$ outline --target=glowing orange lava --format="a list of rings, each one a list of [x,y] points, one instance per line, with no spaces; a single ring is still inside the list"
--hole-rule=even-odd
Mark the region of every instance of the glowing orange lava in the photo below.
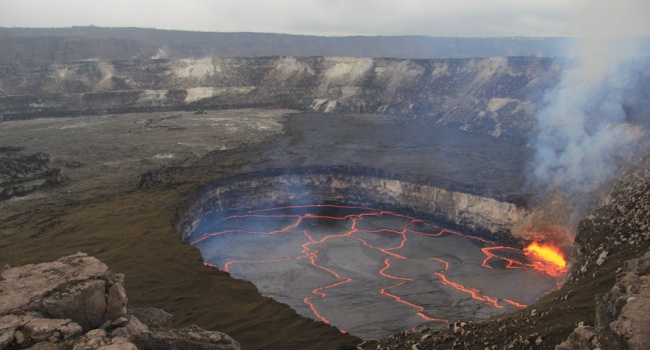
[[[525,254],[530,261],[526,262],[520,249],[499,245],[486,239],[435,226],[418,219],[378,209],[362,207],[330,205],[320,204],[262,209],[218,219],[215,223],[224,223],[237,219],[285,219],[282,225],[267,230],[253,231],[237,228],[226,228],[222,230],[204,232],[192,238],[191,245],[200,245],[211,239],[229,235],[259,235],[266,236],[286,234],[300,235],[306,242],[285,255],[268,259],[260,256],[258,260],[229,260],[221,262],[219,266],[205,262],[206,265],[230,272],[232,265],[249,264],[270,264],[294,261],[306,261],[309,266],[325,272],[335,280],[330,283],[318,286],[302,299],[312,312],[314,318],[330,324],[330,322],[319,308],[320,301],[328,297],[328,293],[354,281],[344,270],[340,271],[326,266],[320,262],[318,246],[329,240],[350,239],[358,241],[366,248],[381,253],[383,257],[383,267],[373,272],[381,278],[394,281],[387,286],[379,287],[376,293],[411,309],[413,313],[425,321],[445,323],[449,321],[430,314],[436,310],[426,310],[424,306],[397,294],[393,289],[416,282],[413,277],[399,276],[398,272],[389,272],[397,262],[409,260],[402,252],[408,240],[417,236],[440,237],[455,235],[470,239],[480,246],[485,257],[482,263],[483,268],[534,269],[542,271],[553,277],[561,276],[566,270],[566,263],[559,249],[546,245],[532,244],[525,248]],[[497,309],[510,308],[526,308],[525,304],[515,301],[486,295],[480,290],[460,283],[449,278],[448,274],[450,266],[455,262],[439,257],[426,257],[426,259],[440,263],[441,268],[428,272],[432,283],[438,283]],[[345,232],[314,235],[307,231],[308,223],[315,220],[324,220],[337,221],[349,220],[351,224]],[[383,228],[379,229],[364,228],[364,218],[390,218],[396,216],[405,220],[402,228],[392,229]],[[396,235],[400,238],[378,247],[370,243],[368,238],[376,234]],[[337,215],[326,215],[316,209],[342,210],[347,214]],[[285,213],[289,208],[296,212]]]
[[[538,270],[546,273],[552,276],[557,277],[564,275],[566,272],[566,261],[564,255],[559,248],[551,244],[545,243],[546,244],[541,244],[534,242],[524,248],[524,252],[532,261],[534,268]]]

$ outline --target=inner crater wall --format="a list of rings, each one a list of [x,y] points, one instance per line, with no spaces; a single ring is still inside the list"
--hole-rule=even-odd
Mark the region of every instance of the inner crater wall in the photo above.
[[[184,239],[196,228],[199,219],[206,216],[218,218],[226,213],[235,211],[292,205],[331,203],[397,210],[405,214],[429,218],[456,226],[487,234],[509,234],[512,227],[523,219],[528,210],[512,203],[478,195],[446,189],[430,184],[421,184],[394,179],[362,174],[312,173],[285,174],[262,176],[245,176],[208,185],[196,196],[195,200],[186,202],[179,211],[177,223],[179,231]]]

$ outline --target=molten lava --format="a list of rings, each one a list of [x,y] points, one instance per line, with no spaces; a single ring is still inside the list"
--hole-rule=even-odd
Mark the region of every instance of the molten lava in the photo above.
[[[532,261],[534,267],[538,270],[546,273],[549,275],[556,277],[562,276],[566,271],[566,261],[563,253],[562,253],[560,248],[548,243],[541,244],[534,242],[524,248],[524,252]]]
[[[560,252],[544,246],[532,245],[523,252],[519,249],[500,245],[490,240],[439,227],[408,216],[373,208],[323,204],[261,209],[218,219],[192,237],[191,244],[195,246],[209,246],[207,265],[232,273],[232,269],[261,273],[266,284],[273,274],[263,273],[262,266],[276,263],[278,272],[295,266],[307,276],[320,275],[323,282],[314,282],[314,288],[305,289],[299,297],[314,318],[329,324],[333,306],[328,300],[346,295],[356,295],[367,300],[396,303],[405,317],[418,318],[412,323],[427,322],[447,323],[447,319],[438,313],[438,307],[456,306],[477,303],[491,309],[514,310],[527,307],[522,301],[516,301],[492,294],[496,290],[485,291],[466,284],[459,272],[461,267],[471,265],[456,258],[452,237],[467,239],[483,256],[477,255],[479,266],[467,270],[473,273],[486,269],[541,270],[556,279],[566,268]],[[353,272],[354,264],[330,257],[333,253],[328,253],[326,242],[367,252],[367,256],[381,259],[367,262],[369,268],[361,273]],[[427,298],[411,292],[416,285],[443,299]],[[431,243],[434,250],[417,252],[412,246]],[[252,236],[256,236],[265,242],[253,249]],[[251,255],[235,255],[234,249],[250,250]],[[365,295],[351,289],[360,284]],[[313,230],[317,225],[331,225],[322,230]],[[369,282],[367,275],[375,276],[376,282]],[[391,222],[391,228],[381,225],[385,222]]]

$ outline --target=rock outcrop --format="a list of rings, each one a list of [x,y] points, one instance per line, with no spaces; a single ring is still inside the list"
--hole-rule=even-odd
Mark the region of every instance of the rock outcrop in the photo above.
[[[623,176],[620,181],[610,192],[604,200],[604,205],[586,218],[579,225],[574,247],[572,267],[569,276],[570,281],[575,281],[588,275],[618,252],[646,246],[650,241],[650,156],[646,156],[638,169]]]
[[[609,329],[624,340],[629,349],[638,350],[650,348],[650,252],[647,252],[643,257],[625,262],[623,270],[612,290],[602,298],[600,311],[606,315],[601,320],[613,319],[612,323],[596,324],[604,329]]]
[[[566,340],[559,344],[555,349],[558,350],[593,350],[600,349],[600,346],[597,334],[591,326],[585,326],[584,324],[580,324],[569,336]]]
[[[642,257],[626,261],[623,267],[619,269],[619,273],[616,284],[609,292],[596,298],[596,308],[597,312],[594,326],[579,325],[566,340],[557,346],[555,350],[591,350],[613,348],[640,350],[650,348],[650,250]]]
[[[62,184],[66,181],[66,177],[62,175],[60,169],[51,166],[49,155],[44,153],[37,153],[29,155],[24,155],[19,148],[11,147],[0,147],[0,201],[20,196],[24,196],[38,189]]]
[[[227,335],[219,332],[206,331],[195,326],[178,329],[169,329],[170,315],[161,310],[138,310],[134,314],[143,315],[148,324],[141,323],[137,317],[127,312],[126,306],[128,301],[124,287],[124,276],[110,273],[106,265],[94,258],[82,253],[78,253],[49,263],[32,264],[18,267],[4,267],[0,280],[0,349],[92,349],[115,350],[146,349],[239,349],[239,344]]]

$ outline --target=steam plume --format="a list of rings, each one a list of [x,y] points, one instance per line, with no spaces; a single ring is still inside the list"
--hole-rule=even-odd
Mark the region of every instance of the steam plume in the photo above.
[[[632,145],[635,134],[625,123],[626,115],[623,108],[625,92],[630,88],[634,64],[639,59],[636,36],[649,32],[647,21],[641,17],[650,12],[650,3],[646,0],[629,0],[619,1],[593,0],[589,1],[577,1],[575,23],[578,38],[567,54],[560,80],[556,87],[545,95],[543,108],[536,114],[538,130],[534,143],[535,154],[530,173],[529,185],[544,196],[541,205],[545,221],[554,221],[571,232],[576,222],[576,216],[566,215],[568,206],[570,213],[581,215],[580,211],[591,194],[614,176],[616,168],[614,158]],[[554,211],[550,218],[548,213]]]

